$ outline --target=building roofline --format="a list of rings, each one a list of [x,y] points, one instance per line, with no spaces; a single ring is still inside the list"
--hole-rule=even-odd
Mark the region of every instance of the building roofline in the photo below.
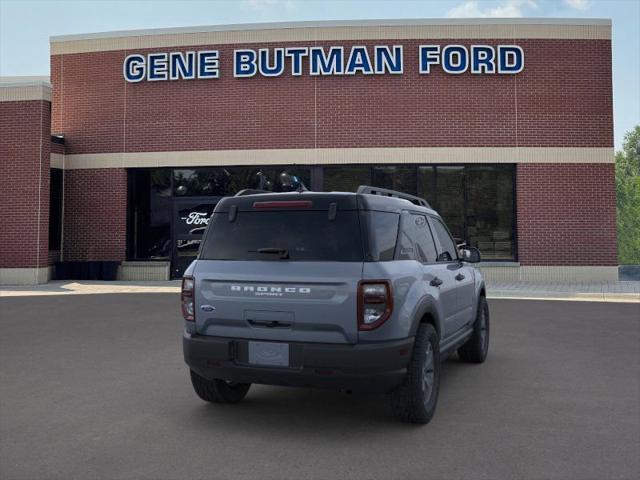
[[[556,25],[579,26],[611,26],[611,20],[602,18],[466,18],[462,19],[448,18],[440,19],[389,19],[367,20],[313,21],[257,23],[200,26],[113,31],[79,34],[50,36],[50,43],[116,38],[216,32],[249,31],[308,28],[358,27],[415,26],[464,26],[487,25]]]
[[[49,76],[0,76],[0,87],[4,88],[13,87],[52,87]]]
[[[51,102],[52,94],[52,86],[49,81],[49,77],[43,76],[0,76],[0,102],[31,101],[46,101]]]

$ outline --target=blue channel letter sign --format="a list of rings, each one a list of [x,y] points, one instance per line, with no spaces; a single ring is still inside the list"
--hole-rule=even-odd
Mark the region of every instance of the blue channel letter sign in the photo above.
[[[247,78],[256,76],[279,77],[287,73],[296,76],[401,75],[404,71],[404,54],[402,45],[377,45],[372,47],[356,46],[346,48],[342,46],[285,47],[250,49],[234,49],[233,54],[233,78]],[[514,75],[524,70],[524,53],[522,48],[516,45],[432,45],[419,45],[417,55],[420,74],[428,75],[437,68],[447,74],[456,75],[467,73],[481,75]],[[136,53],[127,56],[123,63],[123,75],[127,82],[215,79],[220,77],[220,54],[218,50],[202,50],[144,54]]]

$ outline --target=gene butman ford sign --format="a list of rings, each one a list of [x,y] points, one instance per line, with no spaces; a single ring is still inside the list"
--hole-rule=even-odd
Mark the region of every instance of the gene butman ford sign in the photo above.
[[[403,75],[404,54],[402,45],[368,47],[362,46],[301,47],[246,49],[233,50],[233,77],[244,78],[257,76],[277,77],[289,72],[294,76],[381,75],[392,74]],[[514,45],[473,45],[468,47],[459,45],[420,45],[417,50],[419,74],[430,74],[434,68],[440,68],[447,74],[457,75],[467,72],[474,74],[516,74],[524,70],[524,53],[521,47]],[[130,82],[205,79],[215,79],[221,77],[219,50],[194,51],[139,54],[131,54],[126,57],[123,64],[124,79]]]

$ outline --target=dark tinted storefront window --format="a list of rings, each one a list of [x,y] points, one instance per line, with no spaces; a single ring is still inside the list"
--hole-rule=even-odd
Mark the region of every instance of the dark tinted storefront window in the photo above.
[[[324,167],[324,191],[334,191],[355,192],[360,185],[371,185],[371,166],[337,166],[335,167]]]
[[[62,214],[63,180],[63,171],[59,169],[51,169],[50,184],[49,224],[49,238],[48,242],[49,246],[49,250],[55,251],[60,250],[61,244]]]
[[[495,166],[471,166],[466,168],[465,173],[467,204],[466,218],[467,222],[467,236],[470,243],[480,249],[484,260],[514,258],[515,252],[515,245],[513,234],[515,227],[514,223],[513,170],[510,165],[497,165]]]
[[[431,166],[419,166],[417,169],[417,195],[420,197],[425,199],[431,205],[433,205],[435,201],[435,192],[436,188],[435,179],[435,167]]]
[[[425,198],[443,217],[457,243],[465,242],[480,249],[485,260],[514,260],[516,256],[515,247],[514,198],[513,194],[514,182],[514,165],[354,165],[346,166],[324,167],[324,191],[355,191],[359,185],[369,185],[402,191]]]
[[[464,226],[465,217],[464,200],[464,167],[460,166],[438,166],[436,170],[437,174],[436,185],[436,198],[434,204],[435,208],[445,221],[457,243],[462,243],[465,237]]]
[[[360,185],[370,185],[382,188],[397,190],[412,194],[416,193],[416,165],[403,165],[399,166],[391,165],[364,165],[362,166],[348,166],[324,167],[324,191],[336,191],[355,192]]]
[[[414,195],[416,194],[416,168],[414,165],[390,166],[374,166],[372,170],[372,186],[400,191]]]
[[[279,192],[296,190],[301,184],[307,188],[310,184],[310,169],[306,167],[290,167],[223,167],[184,169],[177,169],[173,171],[173,195],[182,197],[191,196],[224,196],[233,195],[241,190],[249,188]]]
[[[139,170],[130,170],[128,179],[129,187],[128,240],[128,258],[133,259],[169,259],[171,254],[171,213],[172,209],[171,198],[171,169],[141,169]]]
[[[398,190],[423,197],[442,215],[457,243],[465,242],[479,248],[484,260],[514,260],[517,254],[515,246],[514,165],[416,165],[404,164],[400,165],[361,165],[317,166],[315,180],[326,191],[354,191],[362,184]],[[190,202],[193,197],[194,205],[205,205],[211,210],[220,197],[232,195],[245,188],[260,189],[277,192],[295,190],[301,181],[308,189],[311,184],[311,166],[250,166],[246,167],[218,167],[166,169],[133,169],[129,171],[129,204],[128,259],[166,259],[185,253],[185,261],[198,250],[196,239],[172,238],[172,225],[177,222],[175,212],[188,205],[176,202]]]
[[[228,179],[223,169],[209,168],[203,168],[199,169],[179,169],[173,170],[173,179],[174,183],[173,192],[176,196],[202,196],[213,195],[222,196],[228,187]]]
[[[468,166],[435,166],[435,198],[430,202],[444,219],[457,243],[465,242],[480,249],[483,260],[512,260],[516,259],[515,242],[515,224],[514,171],[513,165],[472,165]]]
[[[173,233],[175,245],[173,262],[172,263],[172,271],[175,276],[181,275],[198,253],[202,239],[207,227],[216,204],[214,201],[210,201],[202,202],[188,199],[174,198],[174,220]],[[212,200],[219,197],[211,197]]]
[[[233,195],[244,188],[259,189],[277,192],[297,190],[301,185],[307,188],[310,184],[310,167],[271,166],[267,167],[216,167],[173,169],[129,169],[129,181],[128,237],[127,242],[129,259],[148,259],[167,260],[174,256],[176,262],[183,257],[186,265],[196,253],[206,225],[199,223],[201,218],[192,218],[187,215],[205,212],[208,219],[219,197]],[[190,197],[199,197],[191,204]],[[203,197],[212,197],[205,201]],[[185,214],[186,208],[191,210]],[[188,227],[188,232],[182,231]]]

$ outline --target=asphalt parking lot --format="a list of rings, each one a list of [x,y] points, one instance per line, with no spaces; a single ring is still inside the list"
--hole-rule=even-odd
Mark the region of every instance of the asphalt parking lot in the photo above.
[[[546,478],[579,479],[638,478],[640,463],[640,305],[616,303],[492,300],[492,341],[489,359],[481,366],[462,365],[454,357],[445,363],[439,407],[434,420],[425,427],[392,422],[382,396],[347,395],[337,392],[253,386],[245,402],[234,406],[207,405],[194,395],[182,357],[180,338],[182,326],[176,294],[119,294],[0,298],[0,479],[115,479],[258,478],[262,479],[401,478],[502,478],[509,479]]]

